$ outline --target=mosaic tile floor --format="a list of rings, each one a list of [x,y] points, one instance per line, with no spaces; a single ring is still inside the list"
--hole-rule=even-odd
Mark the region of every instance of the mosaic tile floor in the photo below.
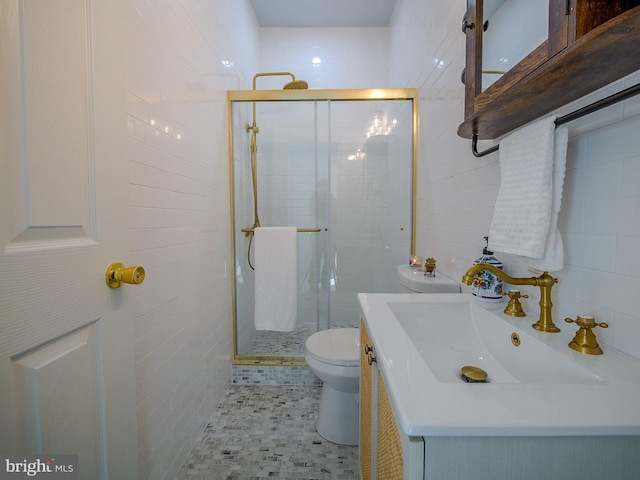
[[[294,330],[290,332],[264,331],[257,332],[254,341],[248,350],[247,354],[254,355],[270,355],[275,356],[279,355],[286,356],[304,356],[305,346],[306,339],[311,335],[317,331],[316,324],[306,323],[299,323]]]
[[[237,385],[230,388],[179,472],[175,480],[254,480],[267,479],[310,480],[314,479],[359,480],[358,447],[337,445],[325,440],[316,432],[315,423],[317,416],[321,387],[298,386]]]
[[[242,354],[261,356],[298,356],[303,357],[305,353],[305,343],[308,337],[317,331],[317,327],[315,323],[299,323],[292,332],[266,331],[260,331],[256,333],[256,337],[246,352],[242,352]],[[347,325],[332,323],[330,328],[341,328],[345,327],[358,328],[358,325]]]

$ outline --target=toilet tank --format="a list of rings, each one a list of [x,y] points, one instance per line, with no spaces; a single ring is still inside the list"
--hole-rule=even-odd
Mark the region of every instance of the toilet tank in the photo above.
[[[405,293],[460,293],[461,289],[460,284],[445,276],[436,270],[436,276],[427,276],[422,269],[411,267],[408,265],[399,265],[397,268],[397,275],[400,285],[400,290]]]

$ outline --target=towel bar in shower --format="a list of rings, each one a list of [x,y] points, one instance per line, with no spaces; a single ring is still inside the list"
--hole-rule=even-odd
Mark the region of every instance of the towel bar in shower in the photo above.
[[[315,228],[297,228],[297,232],[300,233],[312,233],[321,232],[322,230],[323,229]],[[254,233],[255,228],[251,227],[253,228],[244,228],[240,230],[245,234],[245,236],[253,235]]]

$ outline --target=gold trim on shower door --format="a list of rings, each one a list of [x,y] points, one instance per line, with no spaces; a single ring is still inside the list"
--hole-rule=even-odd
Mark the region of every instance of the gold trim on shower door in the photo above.
[[[237,359],[236,317],[236,296],[235,277],[236,273],[235,262],[235,241],[234,196],[233,179],[234,181],[233,162],[233,115],[232,102],[231,98],[227,95],[227,120],[228,152],[229,205],[230,231],[230,251],[229,268],[231,284],[230,289],[231,295],[232,345],[233,359]]]
[[[236,233],[235,229],[234,208],[233,165],[233,103],[240,102],[278,101],[286,102],[326,101],[357,101],[412,100],[412,173],[411,228],[411,254],[415,253],[416,244],[417,172],[419,114],[417,89],[412,88],[398,89],[338,89],[304,90],[300,89],[284,90],[227,90],[227,119],[229,167],[229,182],[230,234],[231,248],[230,267],[232,322],[233,365],[242,366],[277,366],[306,365],[303,356],[278,356],[238,354],[237,349],[236,312],[235,263],[235,247]]]
[[[417,182],[418,174],[417,170],[418,164],[418,143],[419,121],[419,109],[417,93],[416,91],[416,95],[412,100],[412,181],[411,224],[412,228],[411,237],[411,255],[416,255],[417,209]]]

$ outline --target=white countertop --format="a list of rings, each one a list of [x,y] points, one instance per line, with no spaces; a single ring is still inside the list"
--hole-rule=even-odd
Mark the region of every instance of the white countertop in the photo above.
[[[554,334],[539,332],[530,327],[536,321],[531,317],[518,318],[506,316],[502,312],[507,303],[484,304],[475,300],[468,294],[373,294],[360,293],[358,297],[365,324],[376,350],[377,363],[382,375],[400,427],[408,436],[519,436],[594,435],[640,435],[640,361],[603,344],[604,355],[588,355],[573,351],[567,346],[576,328],[554,319],[563,332]],[[437,379],[387,304],[389,302],[407,302],[444,301],[474,301],[485,309],[499,316],[524,338],[531,337],[543,342],[560,354],[597,375],[602,380],[593,384],[488,383],[484,384],[444,383]]]
[[[403,286],[415,292],[424,293],[461,293],[460,282],[455,282],[436,270],[435,276],[431,276],[425,275],[425,271],[419,268],[411,267],[408,265],[400,265],[396,268],[398,280]]]

